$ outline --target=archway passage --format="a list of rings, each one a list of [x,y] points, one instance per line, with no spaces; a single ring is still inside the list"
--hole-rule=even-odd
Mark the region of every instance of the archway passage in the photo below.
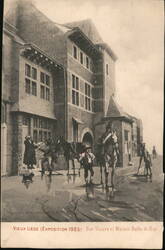
[[[88,132],[87,131],[84,135],[82,140],[83,144],[86,144],[91,146],[92,148],[93,146],[93,139],[92,135]]]

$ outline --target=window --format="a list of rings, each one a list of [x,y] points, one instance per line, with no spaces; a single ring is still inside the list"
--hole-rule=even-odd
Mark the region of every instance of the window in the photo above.
[[[50,76],[48,75],[46,75],[46,85],[50,86]]]
[[[72,103],[75,105],[79,106],[79,93],[74,90],[72,90]]]
[[[37,130],[33,130],[33,140],[36,144],[37,142]]]
[[[109,67],[107,63],[106,65],[106,73],[108,76],[109,72]]]
[[[31,129],[31,119],[28,115],[24,115],[23,118],[23,125],[27,126],[28,128],[28,133],[30,136],[31,131],[30,127]]]
[[[86,68],[89,69],[89,59],[86,55]]]
[[[92,96],[92,88],[89,84],[85,83],[85,109],[91,111],[93,110],[93,106],[92,101],[93,103]]]
[[[80,63],[83,64],[83,54],[84,53],[80,52]]]
[[[124,137],[125,141],[128,141],[128,135],[129,131],[128,130],[124,130]]]
[[[76,84],[75,83],[75,75],[72,74],[72,88],[75,88]]]
[[[50,98],[50,92],[49,88],[46,88],[46,100],[48,100],[49,102]]]
[[[42,140],[42,131],[40,129],[39,134],[39,142],[43,141]]]
[[[37,69],[33,67],[32,68],[32,77],[35,81],[37,78]]]
[[[77,47],[75,46],[73,46],[73,55],[76,60],[77,58]]]
[[[45,87],[41,85],[40,88],[40,97],[43,99],[45,99]]]
[[[32,82],[32,95],[37,96],[37,87],[36,82]]]
[[[25,89],[26,93],[30,94],[31,90],[30,92],[30,80],[26,78],[25,81],[25,86],[26,84]]]
[[[43,76],[45,76],[43,72],[40,72],[40,82],[43,83],[45,82],[45,77]]]
[[[29,77],[31,77],[31,66],[27,64],[25,64],[25,75]]]
[[[50,76],[47,74],[43,72],[40,72],[40,80],[41,84],[40,89],[40,96],[41,98],[46,100],[49,101],[50,101]]]
[[[37,82],[33,80],[36,80],[37,78],[37,69],[33,67],[32,68],[29,64],[25,64],[25,77],[26,75],[25,82],[25,92],[29,94],[33,94],[31,95],[37,96]]]
[[[44,141],[51,137],[52,124],[51,120],[45,118],[33,117],[33,140],[36,142]]]
[[[40,82],[45,84],[49,86],[50,86],[50,76],[43,72],[40,72]]]
[[[38,120],[39,119],[35,118],[33,120],[33,127],[36,128],[38,127]]]
[[[72,104],[79,106],[79,78],[72,74]]]

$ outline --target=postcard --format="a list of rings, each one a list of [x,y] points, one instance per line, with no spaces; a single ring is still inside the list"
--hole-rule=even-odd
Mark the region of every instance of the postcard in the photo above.
[[[18,248],[22,247],[35,248],[106,248],[161,249],[163,245],[163,184],[164,180],[163,165],[163,77],[164,73],[163,60],[164,45],[163,40],[163,1],[147,0],[46,0],[4,0],[2,56],[1,147],[1,181],[2,191],[1,242],[2,247]]]

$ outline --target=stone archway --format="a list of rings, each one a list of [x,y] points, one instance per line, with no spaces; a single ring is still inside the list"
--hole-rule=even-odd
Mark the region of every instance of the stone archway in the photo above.
[[[93,138],[93,134],[91,130],[87,129],[86,128],[83,132],[81,139],[81,141],[85,144],[89,145],[93,147],[93,142],[94,142]]]

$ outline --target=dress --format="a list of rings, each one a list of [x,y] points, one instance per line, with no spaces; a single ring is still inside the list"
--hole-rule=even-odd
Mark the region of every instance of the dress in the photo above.
[[[25,146],[25,149],[23,163],[26,165],[34,165],[32,164],[36,165],[36,160],[35,147],[36,147],[33,142],[34,141],[29,140],[25,140],[24,142]]]

